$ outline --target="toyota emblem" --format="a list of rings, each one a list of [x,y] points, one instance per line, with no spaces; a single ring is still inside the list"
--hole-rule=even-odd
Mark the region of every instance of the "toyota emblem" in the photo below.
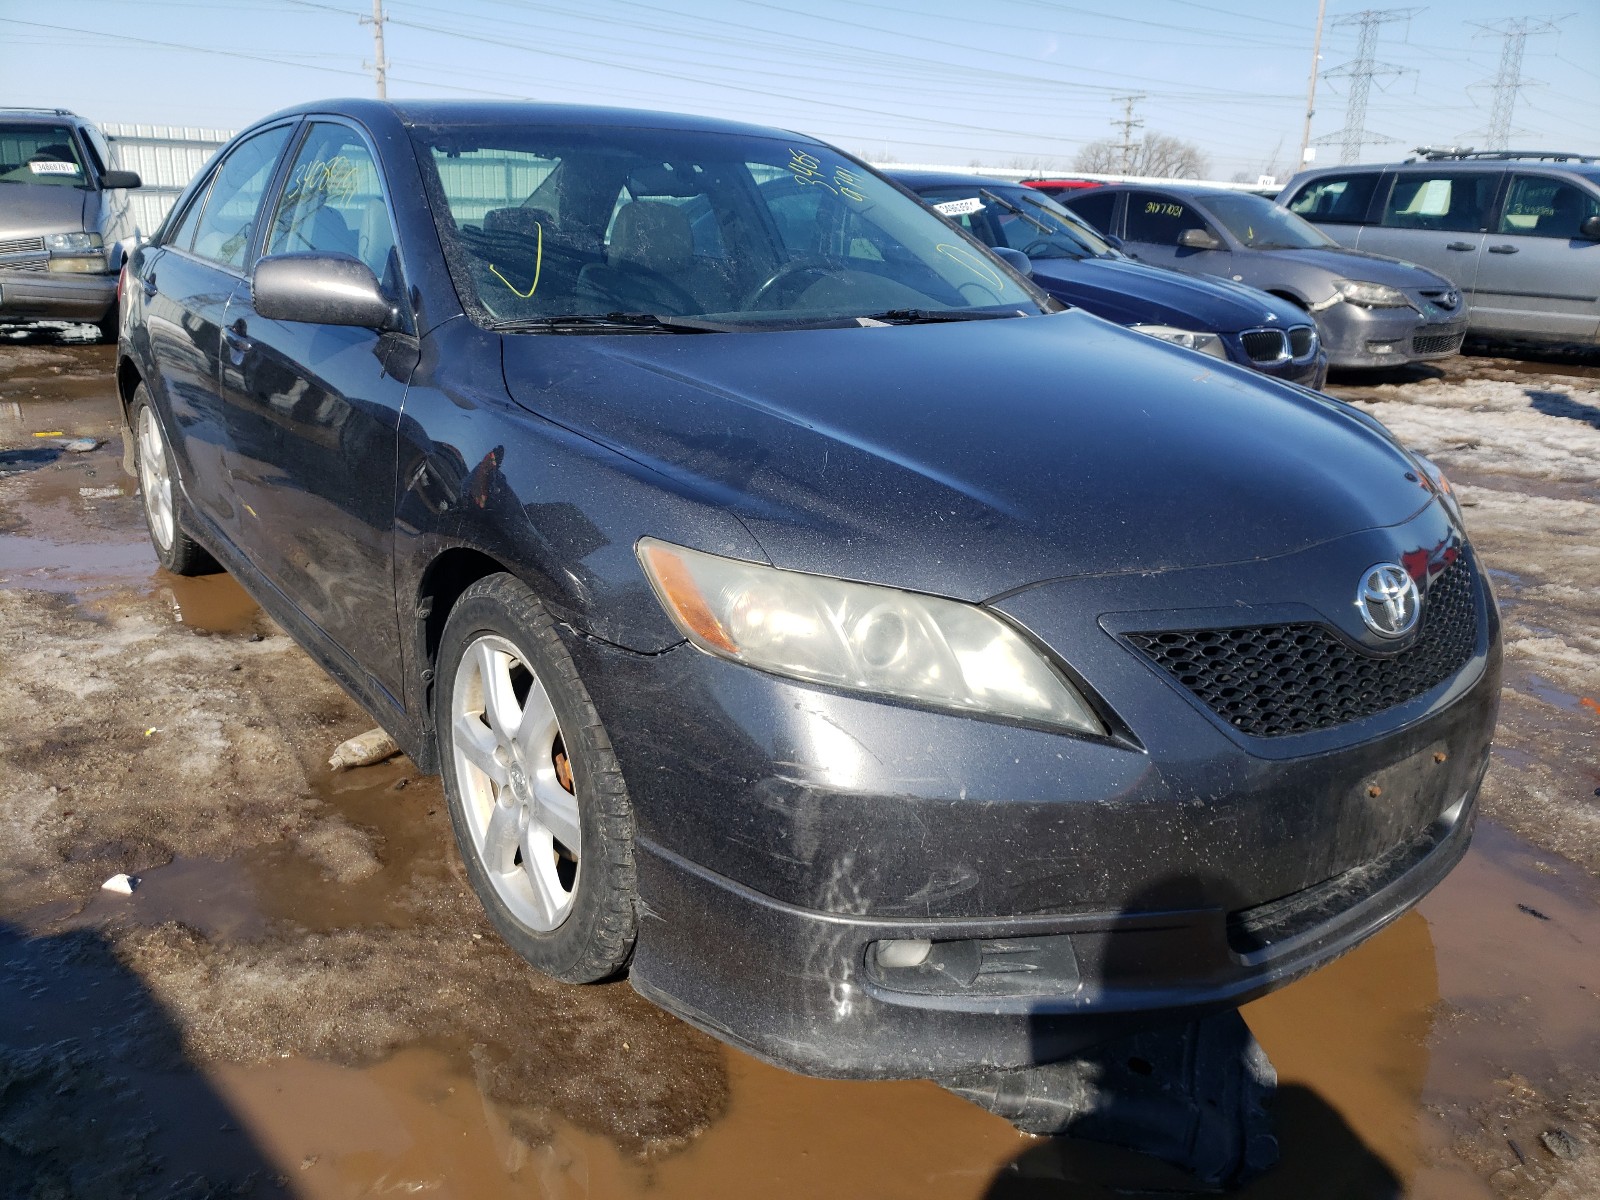
[[[1365,624],[1376,635],[1388,639],[1401,638],[1416,628],[1421,612],[1421,596],[1415,581],[1403,567],[1390,563],[1376,565],[1364,571],[1355,602]]]

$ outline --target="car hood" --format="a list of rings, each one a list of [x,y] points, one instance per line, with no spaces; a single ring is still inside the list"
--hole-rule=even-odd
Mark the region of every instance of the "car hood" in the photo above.
[[[74,187],[8,183],[0,183],[0,240],[83,230],[85,209],[92,192]]]
[[[1265,325],[1291,325],[1289,308],[1256,289],[1223,280],[1190,276],[1122,259],[1061,259],[1032,259],[1034,282],[1059,297],[1117,323],[1164,323],[1208,331],[1233,332]]]
[[[1056,315],[949,324],[734,334],[506,335],[502,338],[506,383],[517,403],[657,471],[665,487],[736,514],[777,566],[977,600],[1042,580],[1088,573],[1148,572],[1261,559],[1409,518],[1430,501],[1402,450],[1344,405],[1112,325],[1079,310]]]
[[[1339,247],[1256,251],[1252,252],[1311,267],[1320,267],[1341,278],[1376,283],[1404,289],[1452,287],[1443,277],[1416,264],[1385,256]]]

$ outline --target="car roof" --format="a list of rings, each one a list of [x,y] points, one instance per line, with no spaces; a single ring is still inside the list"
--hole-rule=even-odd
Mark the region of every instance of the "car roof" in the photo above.
[[[589,105],[503,101],[410,99],[389,101],[360,98],[335,98],[287,107],[262,120],[309,114],[343,114],[360,120],[388,116],[408,126],[550,126],[666,129],[798,138],[812,144],[818,140],[809,135],[771,127],[689,114]]]
[[[973,173],[948,171],[904,170],[887,167],[882,173],[913,189],[936,186],[1011,187],[1020,186],[1016,181]]]
[[[21,108],[8,108],[0,107],[0,120],[9,123],[26,123],[59,124],[65,121],[78,124],[84,124],[84,119],[69,110],[25,107]]]

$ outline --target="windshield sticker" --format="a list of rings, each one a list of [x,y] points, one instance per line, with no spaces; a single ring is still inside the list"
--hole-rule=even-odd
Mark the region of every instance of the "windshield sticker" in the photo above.
[[[1144,213],[1149,214],[1155,214],[1173,217],[1182,217],[1185,209],[1180,204],[1156,201],[1150,201],[1145,204]]]
[[[29,170],[35,175],[77,175],[81,172],[77,163],[56,161],[35,161],[28,163]]]
[[[938,252],[964,266],[995,288],[1004,288],[1005,281],[999,271],[970,248],[941,242],[936,248]]]
[[[946,216],[955,217],[966,215],[982,211],[985,207],[983,201],[976,197],[972,197],[938,203],[933,206],[936,211]]]
[[[860,189],[862,177],[841,164],[834,167],[831,176],[824,171],[822,161],[812,154],[789,148],[790,161],[785,165],[797,184],[820,186],[834,194],[856,202],[862,202],[867,198]]]

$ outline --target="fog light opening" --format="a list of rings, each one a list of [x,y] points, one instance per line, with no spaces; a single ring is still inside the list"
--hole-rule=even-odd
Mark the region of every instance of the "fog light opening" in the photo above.
[[[876,945],[877,960],[880,966],[891,969],[911,969],[922,965],[928,960],[932,949],[932,941],[925,939],[880,940]]]

